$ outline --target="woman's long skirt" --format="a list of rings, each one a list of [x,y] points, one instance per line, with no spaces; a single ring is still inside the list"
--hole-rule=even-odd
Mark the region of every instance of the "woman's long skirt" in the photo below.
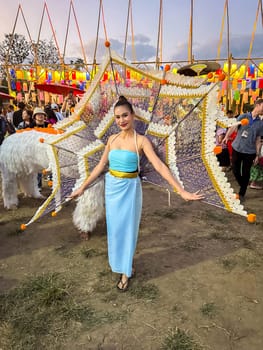
[[[124,274],[131,278],[133,259],[135,253],[141,216],[142,206],[142,194],[141,181],[139,177],[133,178],[119,178],[107,173],[105,179],[105,193],[106,215],[107,229],[108,249],[109,263],[113,272]]]

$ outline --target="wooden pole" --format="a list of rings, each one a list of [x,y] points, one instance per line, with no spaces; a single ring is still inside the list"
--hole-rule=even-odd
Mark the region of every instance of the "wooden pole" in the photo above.
[[[156,69],[159,69],[160,60],[159,53],[160,40],[161,26],[162,10],[162,0],[160,0],[159,15],[158,33],[157,37],[157,41],[156,56]]]
[[[189,34],[188,51],[188,62],[192,64],[193,62],[193,54],[192,50],[193,44],[193,0],[189,0],[191,1],[190,4],[191,4],[190,9],[190,23]]]
[[[93,63],[93,67],[92,72],[94,74],[96,74],[96,56],[97,52],[98,40],[100,25],[100,19],[102,7],[102,0],[100,0],[99,11],[98,15],[97,28],[96,39],[94,51]]]
[[[230,30],[229,15],[229,11],[228,0],[226,2],[226,6],[227,24],[227,59],[228,63],[227,78],[227,85],[226,104],[226,112],[229,108],[230,110],[231,100],[231,91],[230,86],[231,70],[231,66],[232,56],[230,52]]]
[[[126,54],[127,44],[128,30],[129,26],[130,10],[131,4],[131,0],[129,0],[128,3],[128,11],[127,16],[126,27],[125,38],[124,47],[123,58],[126,59]]]

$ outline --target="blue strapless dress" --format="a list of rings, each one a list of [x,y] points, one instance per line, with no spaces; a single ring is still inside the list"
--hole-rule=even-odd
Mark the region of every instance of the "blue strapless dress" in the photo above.
[[[132,267],[137,241],[141,216],[142,206],[142,191],[140,178],[138,176],[134,178],[119,178],[107,173],[105,179],[105,194],[106,214],[109,262],[112,271],[117,273],[124,274],[130,277],[132,273]],[[138,163],[138,155],[134,152],[123,150],[111,150],[109,154],[109,169],[125,172],[133,172],[137,171]]]

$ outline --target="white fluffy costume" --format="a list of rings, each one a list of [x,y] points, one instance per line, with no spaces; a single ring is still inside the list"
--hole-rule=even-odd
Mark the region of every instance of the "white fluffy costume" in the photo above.
[[[0,147],[0,168],[2,176],[2,192],[4,207],[8,209],[15,208],[18,204],[18,193],[19,189],[27,196],[35,198],[43,198],[38,188],[37,179],[37,174],[42,172],[43,169],[48,168],[49,164],[49,158],[47,150],[48,145],[39,142],[39,138],[43,137],[43,133],[32,130],[32,131],[13,134],[6,138]]]
[[[55,141],[62,135],[49,135],[44,132],[32,130],[17,133],[7,137],[0,147],[0,167],[2,179],[2,195],[5,209],[12,209],[18,207],[18,194],[20,191],[26,196],[37,198],[43,198],[38,188],[37,179],[37,174],[42,172],[43,169],[47,169],[52,172],[53,178],[53,191],[46,201],[42,204],[34,216],[28,224],[34,221],[43,214],[52,200],[56,202],[56,211],[61,210],[61,184],[60,179],[61,171],[57,169],[57,161],[53,146],[49,144],[49,140]],[[99,219],[104,216],[104,182],[102,179],[87,190],[83,196],[77,200],[77,204],[73,216],[73,223],[81,232],[91,232],[95,227]],[[39,142],[42,138],[46,142]],[[82,181],[82,178],[77,181]]]

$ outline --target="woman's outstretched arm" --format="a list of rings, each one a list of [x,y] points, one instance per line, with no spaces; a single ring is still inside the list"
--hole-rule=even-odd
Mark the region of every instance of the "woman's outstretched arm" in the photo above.
[[[199,194],[199,191],[192,193],[185,190],[184,189],[179,182],[171,172],[167,166],[161,160],[157,155],[154,150],[151,143],[145,135],[143,141],[142,145],[142,149],[144,153],[155,169],[174,189],[174,190],[180,194],[183,199],[188,200],[199,200],[204,198],[204,195]]]

